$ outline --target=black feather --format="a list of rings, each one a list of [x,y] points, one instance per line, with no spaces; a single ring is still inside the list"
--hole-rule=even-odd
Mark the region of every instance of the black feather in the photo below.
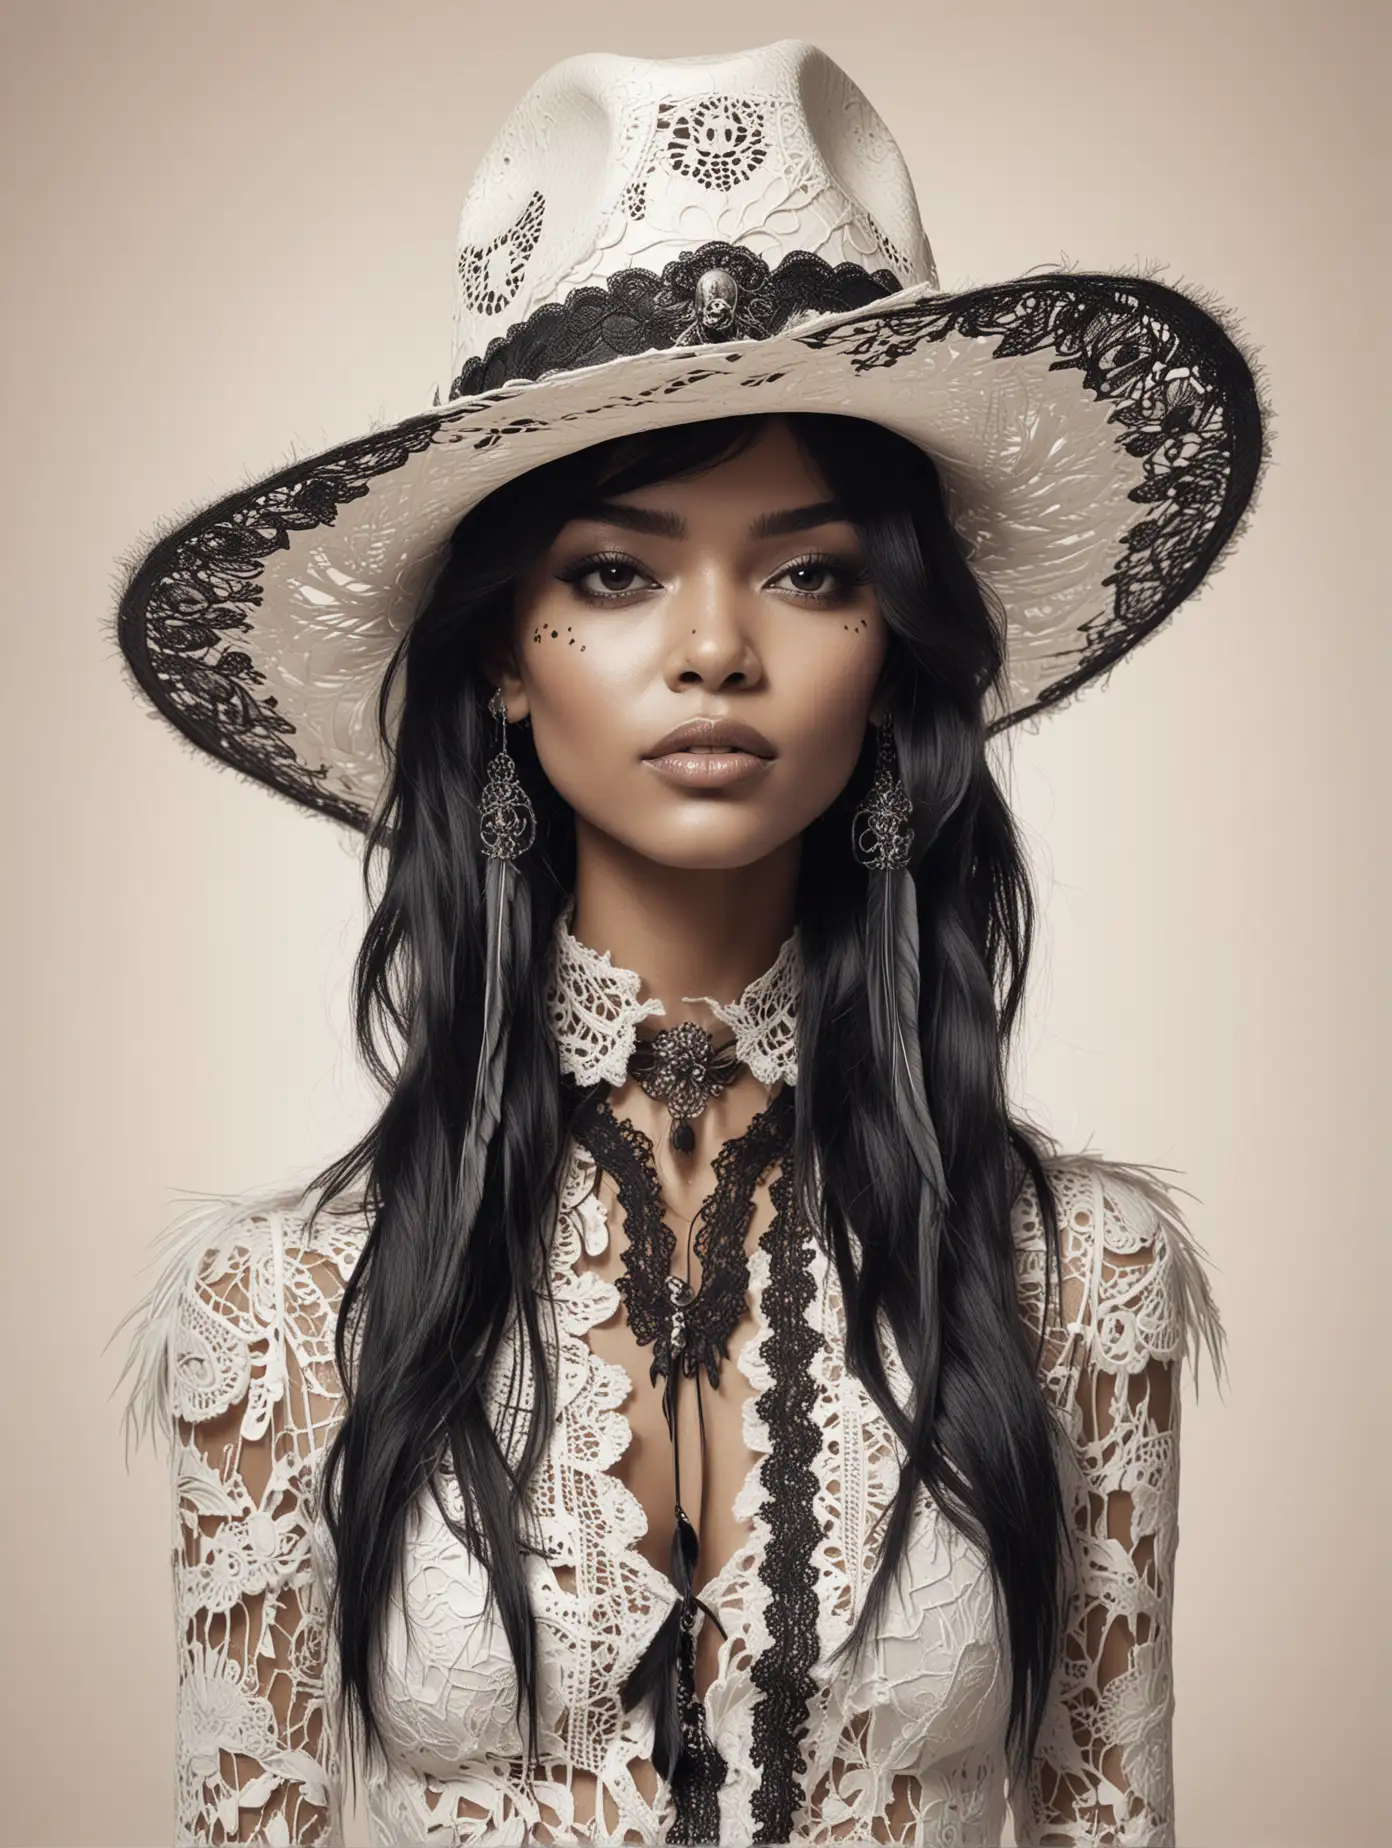
[[[631,1709],[645,1699],[651,1699],[654,1727],[651,1761],[661,1777],[670,1781],[681,1753],[682,1735],[680,1711],[679,1669],[684,1599],[678,1597],[621,1687],[624,1709]]]

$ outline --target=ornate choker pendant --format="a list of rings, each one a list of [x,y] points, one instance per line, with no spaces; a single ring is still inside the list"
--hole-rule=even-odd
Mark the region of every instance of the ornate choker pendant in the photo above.
[[[672,1118],[669,1145],[680,1153],[690,1153],[696,1145],[692,1124],[713,1098],[718,1097],[733,1079],[742,1063],[733,1051],[734,1039],[717,1048],[711,1033],[693,1022],[686,1022],[638,1042],[628,1062],[628,1072],[650,1098],[667,1103]]]

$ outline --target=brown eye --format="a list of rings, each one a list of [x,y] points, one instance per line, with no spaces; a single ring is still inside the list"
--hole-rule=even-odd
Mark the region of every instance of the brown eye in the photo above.
[[[852,558],[827,555],[813,555],[794,561],[769,582],[774,585],[785,584],[796,596],[830,606],[849,600],[857,587],[869,581],[869,574],[863,564]]]
[[[821,563],[807,563],[790,567],[786,574],[797,590],[814,594],[830,587],[831,574],[828,566]]]
[[[593,603],[600,603],[628,596],[635,590],[652,581],[636,562],[622,556],[591,555],[557,574],[560,581],[570,584],[581,599]]]
[[[585,583],[594,580],[601,590],[610,593],[620,593],[632,587],[631,581],[635,574],[632,566],[621,563],[606,563],[595,567],[585,575]]]

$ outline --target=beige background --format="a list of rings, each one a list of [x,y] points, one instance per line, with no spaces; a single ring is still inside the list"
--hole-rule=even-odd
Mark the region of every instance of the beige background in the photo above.
[[[1253,530],[1206,593],[1111,682],[1012,747],[1011,786],[1033,847],[1046,914],[1018,1094],[1072,1145],[1171,1166],[1190,1189],[1230,1331],[1232,1385],[1187,1410],[1177,1665],[1177,1763],[1184,1844],[1370,1844],[1386,1821],[1373,1766],[1386,1732],[1385,1461],[1386,1032],[1385,791],[1387,652],[1369,566],[1386,520],[1383,263],[1372,122],[1388,80],[1377,4],[992,0],[708,0],[699,7],[407,0],[8,0],[3,19],[4,503],[5,986],[4,1586],[3,1840],[11,1845],[167,1841],[173,1676],[164,1467],[147,1451],[124,1468],[109,1337],[179,1189],[225,1191],[311,1171],[358,1133],[371,1106],[346,1037],[347,976],[362,916],[348,838],[184,750],[123,685],[108,624],[117,557],[165,518],[281,461],[422,405],[447,362],[452,224],[470,171],[505,110],[546,64],[580,49],[672,56],[809,36],[852,71],[903,142],[946,286],[992,281],[1062,258],[1100,269],[1154,260],[1240,313],[1277,413],[1275,460]]]

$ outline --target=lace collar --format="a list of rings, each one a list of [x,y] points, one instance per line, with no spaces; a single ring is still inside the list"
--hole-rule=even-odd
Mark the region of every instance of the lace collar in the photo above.
[[[559,1050],[562,1070],[584,1085],[603,1080],[617,1087],[625,1083],[640,1021],[667,1013],[661,999],[638,1000],[642,977],[635,971],[614,965],[608,952],[598,953],[575,937],[570,927],[575,909],[572,895],[554,926],[547,1000],[548,1021]],[[724,1004],[708,996],[682,996],[685,1002],[704,1002],[735,1034],[735,1053],[761,1084],[796,1083],[796,1013],[802,970],[797,929],[783,943],[773,964],[747,985],[736,1000]]]

